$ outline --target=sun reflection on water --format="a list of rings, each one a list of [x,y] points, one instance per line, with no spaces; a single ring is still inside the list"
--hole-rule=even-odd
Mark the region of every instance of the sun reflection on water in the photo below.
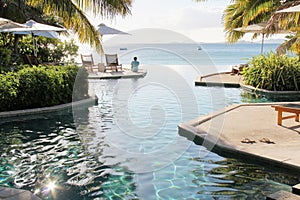
[[[58,188],[59,190],[59,188],[55,181],[51,180],[50,180],[44,185],[46,186],[40,189],[38,189],[34,192],[37,194],[39,193],[43,195],[44,196],[51,196],[55,198],[57,190]]]

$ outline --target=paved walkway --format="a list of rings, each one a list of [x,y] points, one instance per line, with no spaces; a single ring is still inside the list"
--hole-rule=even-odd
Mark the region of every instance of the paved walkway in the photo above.
[[[300,157],[298,152],[300,152],[300,123],[295,121],[294,119],[285,119],[282,126],[277,125],[277,113],[274,108],[271,107],[271,104],[246,104],[244,105],[235,105],[228,107],[221,111],[204,116],[189,122],[184,123],[179,125],[179,133],[193,140],[194,136],[198,136],[196,140],[200,140],[200,144],[219,153],[225,153],[232,156],[264,163],[287,169],[292,169],[300,172]],[[274,142],[269,144],[259,141],[264,138],[266,138]],[[246,138],[255,141],[255,143],[241,143]]]
[[[106,79],[123,78],[133,78],[144,77],[147,73],[147,71],[140,68],[138,72],[133,72],[129,69],[124,68],[122,71],[114,72],[116,71],[100,72],[93,72],[89,73],[88,79]]]

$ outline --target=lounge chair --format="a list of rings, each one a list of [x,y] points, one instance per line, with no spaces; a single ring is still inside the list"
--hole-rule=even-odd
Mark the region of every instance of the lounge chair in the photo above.
[[[300,104],[284,104],[280,105],[273,105],[272,107],[276,109],[274,110],[278,112],[278,116],[277,123],[278,125],[282,125],[282,120],[291,118],[295,118],[295,121],[298,122],[299,122],[300,106]],[[283,117],[282,114],[284,112],[293,113],[295,114]]]
[[[119,64],[118,59],[118,58],[117,54],[105,54],[106,60],[106,65],[107,63],[106,69],[108,69],[118,71],[118,69],[119,67],[122,71],[122,64]]]
[[[32,66],[34,65],[37,66],[41,64],[37,58],[38,57],[31,55],[33,56],[26,55],[28,54],[23,54],[22,56],[24,64],[28,64]]]
[[[233,66],[231,71],[231,75],[236,75],[234,74],[241,75],[244,68],[248,66],[248,64],[238,64],[240,65]]]
[[[96,71],[99,72],[105,72],[105,70],[104,65],[100,63],[97,66],[94,62],[94,60],[92,54],[87,55],[83,55],[81,54],[82,65],[90,72]]]

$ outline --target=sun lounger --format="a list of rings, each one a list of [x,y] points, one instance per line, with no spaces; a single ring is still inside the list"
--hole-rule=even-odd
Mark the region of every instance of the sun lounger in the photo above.
[[[122,64],[119,64],[118,58],[117,54],[105,54],[106,60],[106,65],[107,63],[106,69],[108,69],[118,71],[118,69],[119,67],[121,71],[122,69]]]
[[[28,64],[32,66],[34,65],[37,66],[41,64],[37,58],[38,57],[32,56],[30,56],[26,54],[22,55],[22,56],[24,64]]]
[[[238,64],[240,65],[233,66],[231,71],[231,75],[236,75],[234,74],[240,75],[242,72],[244,68],[248,66],[248,64]]]
[[[284,104],[280,105],[276,105],[272,106],[278,113],[278,117],[277,122],[278,125],[282,125],[282,120],[288,119],[291,118],[295,118],[295,121],[299,122],[300,106],[300,104]],[[293,113],[293,115],[291,115],[283,117],[282,114],[284,112]]]
[[[81,54],[82,65],[90,72],[96,71],[99,72],[105,72],[105,69],[103,64],[99,63],[98,65],[94,63],[94,60],[92,54],[87,55],[83,55]]]

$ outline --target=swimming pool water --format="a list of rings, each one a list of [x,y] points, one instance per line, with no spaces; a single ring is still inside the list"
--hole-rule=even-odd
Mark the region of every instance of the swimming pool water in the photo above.
[[[0,146],[0,185],[28,189],[45,199],[263,199],[265,195],[281,190],[291,190],[290,185],[299,183],[299,177],[270,169],[262,166],[251,164],[235,159],[222,157],[178,135],[177,124],[235,103],[263,101],[267,99],[257,99],[244,95],[240,89],[196,87],[181,75],[187,73],[185,69],[167,66],[145,66],[148,72],[146,78],[134,79],[90,80],[91,92],[95,93],[99,98],[97,106],[90,106],[68,109],[53,113],[13,119],[1,120],[0,130],[2,138]]]

